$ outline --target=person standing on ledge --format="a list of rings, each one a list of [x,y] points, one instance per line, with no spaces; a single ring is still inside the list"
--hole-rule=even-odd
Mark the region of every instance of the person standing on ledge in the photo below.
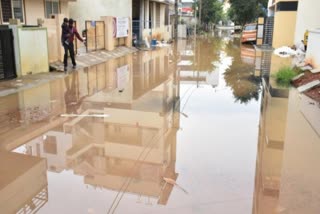
[[[76,36],[78,40],[82,41],[80,42],[84,42],[84,41],[79,34],[77,30],[73,25],[74,25],[74,21],[73,19],[69,19],[69,22],[68,31],[66,35],[63,36],[68,39],[64,43],[63,45],[65,53],[64,54],[64,69],[65,73],[67,71],[68,61],[68,52],[69,50],[71,60],[73,65],[73,69],[77,68],[76,67],[75,55],[74,48],[74,43],[73,43],[75,38],[74,37]]]

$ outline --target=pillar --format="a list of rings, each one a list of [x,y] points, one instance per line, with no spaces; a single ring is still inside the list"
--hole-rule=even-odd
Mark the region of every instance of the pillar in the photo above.
[[[145,0],[145,29],[149,29],[149,15],[150,17],[149,12],[150,12],[149,9],[150,11],[149,0]]]
[[[144,0],[140,0],[140,24],[139,28],[140,26],[139,38],[142,39],[143,32],[145,24],[145,3],[144,5],[145,1]]]

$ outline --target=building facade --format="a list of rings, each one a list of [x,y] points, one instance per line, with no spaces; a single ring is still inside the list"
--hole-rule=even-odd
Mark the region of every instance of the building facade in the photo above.
[[[170,12],[173,8],[173,0],[167,0],[163,1],[157,0],[132,0],[132,6],[133,34],[137,35],[140,41],[146,38],[151,39],[164,40],[168,40],[172,38],[171,34],[172,30],[170,22]]]
[[[67,16],[69,15],[69,8],[68,3],[71,1],[77,1],[75,0],[0,0],[0,24],[9,24],[9,19],[19,19],[21,23],[28,25],[38,25],[37,20],[40,19],[50,18],[52,14],[63,14]]]
[[[69,13],[70,17],[77,21],[79,30],[85,30],[85,20],[100,20],[102,16],[125,17],[132,17],[132,0],[95,0],[91,1],[85,0],[78,0],[69,4]]]
[[[272,45],[275,49],[276,48],[283,46],[291,46],[294,44],[295,36],[296,25],[298,5],[299,1],[295,0],[296,1],[286,0],[269,0],[269,15],[274,16],[274,17],[273,40]]]

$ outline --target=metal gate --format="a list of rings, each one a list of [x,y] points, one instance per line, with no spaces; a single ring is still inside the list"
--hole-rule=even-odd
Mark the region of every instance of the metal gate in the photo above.
[[[105,48],[105,25],[104,21],[86,21],[85,24],[86,28],[85,33],[86,33],[87,43],[86,48],[88,53],[89,52],[99,50],[101,50]]]
[[[151,38],[152,34],[152,23],[151,21],[147,21],[133,20],[132,23],[132,30],[133,38],[137,39],[138,44],[136,45],[141,46],[139,45],[144,44],[143,31],[145,30],[149,31],[148,33]]]
[[[16,76],[15,60],[14,53],[13,38],[13,34],[11,29],[5,29],[1,28],[0,31],[0,80],[7,79],[15,78]]]

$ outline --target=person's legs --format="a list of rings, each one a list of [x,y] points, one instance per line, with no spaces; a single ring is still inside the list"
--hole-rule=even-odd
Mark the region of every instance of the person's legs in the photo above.
[[[68,48],[69,50],[68,45],[65,44],[63,45],[64,49],[64,63],[63,61],[64,65],[64,70],[66,71],[67,66],[68,62]]]
[[[71,56],[72,63],[75,68],[76,65],[75,57],[74,48],[74,44],[72,43],[70,43],[69,46],[70,58]]]

